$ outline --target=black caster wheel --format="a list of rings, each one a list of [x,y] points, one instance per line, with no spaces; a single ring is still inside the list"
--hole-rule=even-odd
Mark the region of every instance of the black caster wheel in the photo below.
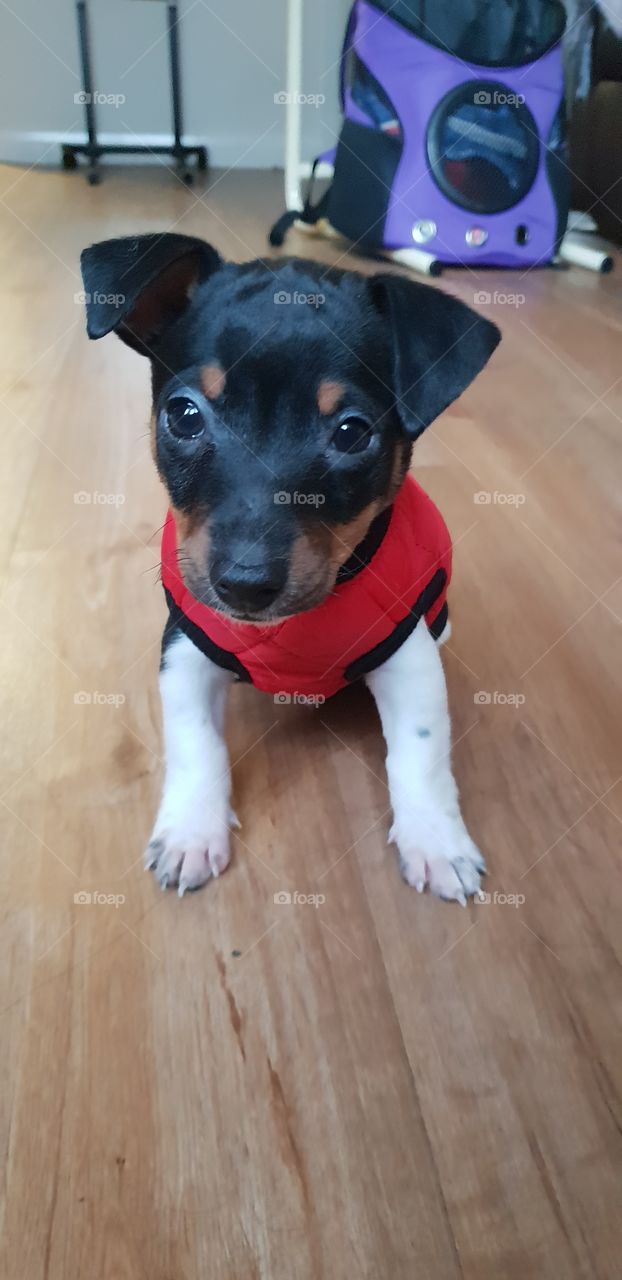
[[[62,165],[64,170],[69,171],[76,170],[78,162],[75,153],[69,148],[64,147],[62,151]]]
[[[99,185],[102,179],[100,173],[95,170],[90,170],[87,175],[87,180],[90,186],[94,186]]]
[[[194,179],[192,173],[187,167],[186,159],[183,155],[176,158],[175,169],[175,174],[179,181],[188,186],[192,185]]]
[[[205,148],[200,148],[197,157],[197,167],[199,172],[206,172],[208,167],[207,152]]]

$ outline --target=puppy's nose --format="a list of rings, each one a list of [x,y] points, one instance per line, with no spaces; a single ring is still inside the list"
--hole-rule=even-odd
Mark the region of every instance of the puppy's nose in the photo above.
[[[285,583],[286,573],[279,568],[268,566],[249,566],[233,565],[214,582],[215,590],[223,602],[235,611],[253,613],[263,611],[275,600]]]

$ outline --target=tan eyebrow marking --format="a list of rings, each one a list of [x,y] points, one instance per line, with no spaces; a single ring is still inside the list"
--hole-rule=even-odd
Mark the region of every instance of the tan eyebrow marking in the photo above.
[[[215,400],[221,395],[224,389],[226,380],[225,372],[217,365],[213,364],[204,367],[201,371],[201,384],[206,397],[210,400]]]
[[[328,415],[334,412],[345,393],[345,389],[343,385],[338,382],[325,380],[320,382],[317,392],[317,401],[320,412],[324,415]]]

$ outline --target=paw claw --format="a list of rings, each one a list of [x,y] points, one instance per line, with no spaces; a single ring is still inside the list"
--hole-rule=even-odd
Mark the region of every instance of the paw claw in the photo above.
[[[203,822],[189,822],[186,817],[176,820],[171,816],[167,824],[161,823],[158,835],[154,835],[148,846],[145,859],[147,869],[153,869],[162,890],[176,886],[180,898],[205,884],[212,876],[217,877],[226,869],[230,857],[228,824],[209,814]]]
[[[390,833],[398,845],[400,868],[403,878],[421,894],[428,885],[432,893],[445,900],[458,902],[463,908],[467,906],[468,898],[477,894],[480,888],[480,875],[485,874],[485,861],[472,841],[458,812],[445,812],[432,809],[421,810],[414,807],[411,812],[400,814]]]
[[[156,867],[161,853],[163,849],[163,841],[156,839],[150,842],[147,848],[145,856],[145,870],[151,870]]]

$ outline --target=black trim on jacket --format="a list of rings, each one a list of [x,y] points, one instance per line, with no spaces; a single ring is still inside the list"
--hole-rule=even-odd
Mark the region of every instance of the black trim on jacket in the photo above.
[[[236,655],[222,648],[209,638],[207,634],[196,624],[189,619],[176,603],[168,590],[164,588],[166,599],[170,613],[165,629],[163,641],[163,648],[170,628],[179,627],[203,654],[218,666],[234,673],[239,680],[252,683],[251,676]]]
[[[347,681],[354,681],[367,674],[388,660],[401,646],[414,630],[421,618],[428,612],[443,589],[446,581],[446,573],[444,569],[438,569],[406,616],[396,626],[389,636],[360,657],[354,660],[345,670],[344,677]],[[435,640],[442,633],[448,616],[446,601],[429,629]]]

